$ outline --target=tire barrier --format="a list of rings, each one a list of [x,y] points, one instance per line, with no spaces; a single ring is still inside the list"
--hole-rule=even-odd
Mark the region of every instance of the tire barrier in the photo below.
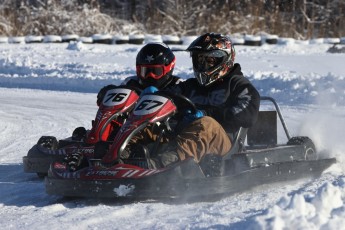
[[[61,43],[62,41],[62,40],[61,36],[53,35],[46,35],[48,36],[44,36],[43,41],[43,43]]]
[[[96,34],[92,36],[93,42],[93,43],[106,44],[113,44],[113,36],[112,36],[108,34]]]
[[[138,45],[143,44],[145,37],[144,35],[129,35],[129,38],[128,43],[131,44],[136,44]]]
[[[9,43],[13,44],[34,43],[68,43],[78,41],[87,44],[107,44],[111,45],[132,44],[142,45],[151,42],[163,42],[169,45],[188,45],[199,36],[188,36],[166,35],[145,34],[127,35],[95,34],[89,37],[81,37],[72,33],[71,35],[65,35],[61,36],[55,35],[37,36],[33,35],[23,36],[14,36],[8,37],[4,36],[0,36],[0,44]],[[337,44],[345,44],[345,37],[337,38],[316,38],[308,40],[296,40],[292,38],[285,38],[274,35],[265,34],[261,35],[247,35],[236,34],[232,35],[229,35],[234,45],[255,46],[260,46],[264,44],[272,45],[281,44],[287,45],[288,44],[328,44],[332,45]]]
[[[129,43],[129,36],[127,35],[121,35],[117,36],[114,36],[115,45],[116,44],[125,44]]]

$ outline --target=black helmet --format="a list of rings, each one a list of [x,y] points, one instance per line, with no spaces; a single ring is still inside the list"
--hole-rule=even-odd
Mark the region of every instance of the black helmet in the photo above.
[[[171,50],[166,44],[162,43],[148,43],[141,49],[137,55],[136,62],[136,69],[137,75],[140,81],[144,87],[153,86],[160,88],[164,88],[172,79],[172,74],[175,64],[175,56]]]
[[[190,53],[192,58],[194,74],[196,78],[200,85],[207,86],[224,77],[230,70],[234,66],[235,50],[230,38],[226,36],[220,34],[210,33],[206,33],[195,40],[191,43],[187,49]]]

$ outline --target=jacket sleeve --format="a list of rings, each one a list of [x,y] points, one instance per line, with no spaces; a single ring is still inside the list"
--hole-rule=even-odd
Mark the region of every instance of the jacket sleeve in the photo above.
[[[223,116],[226,122],[229,122],[231,126],[235,126],[236,128],[243,127],[248,128],[254,125],[257,120],[260,103],[260,96],[257,90],[249,82],[241,86],[236,90],[234,95],[229,101],[224,111],[224,115]]]
[[[212,106],[205,109],[207,115],[214,118],[224,126],[226,127],[226,130],[237,130],[241,127],[249,128],[254,125],[257,119],[260,103],[260,96],[258,92],[252,84],[247,79],[240,75],[232,77],[237,78],[229,84],[230,94],[227,99],[225,103],[217,106]]]

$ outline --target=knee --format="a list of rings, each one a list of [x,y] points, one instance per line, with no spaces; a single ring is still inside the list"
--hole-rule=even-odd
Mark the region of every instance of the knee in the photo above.
[[[196,136],[216,136],[221,135],[226,133],[223,128],[216,120],[211,117],[207,116],[206,116],[192,122],[186,126],[179,132],[179,136],[185,136],[184,138],[191,135],[192,134]]]
[[[205,116],[201,118],[192,122],[188,127],[199,127],[200,131],[204,130],[207,131],[213,131],[217,130],[222,127],[215,119],[209,116]]]

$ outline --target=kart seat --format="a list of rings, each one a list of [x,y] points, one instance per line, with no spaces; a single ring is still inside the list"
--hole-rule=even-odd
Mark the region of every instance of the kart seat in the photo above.
[[[277,112],[275,111],[259,111],[258,119],[256,123],[248,130],[247,137],[247,143],[250,147],[255,146],[265,146],[263,147],[272,146],[276,146],[277,144]]]

